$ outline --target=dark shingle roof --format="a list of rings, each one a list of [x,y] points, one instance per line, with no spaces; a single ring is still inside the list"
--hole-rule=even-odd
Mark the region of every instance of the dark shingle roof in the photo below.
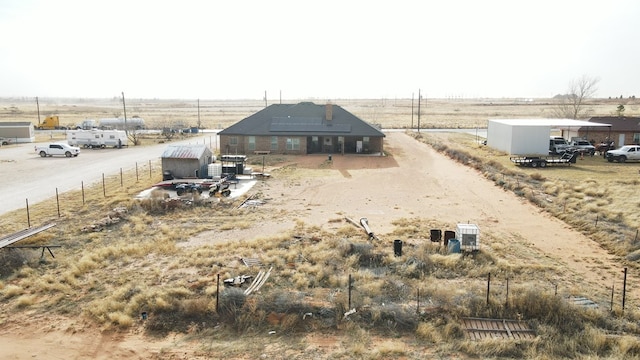
[[[312,135],[317,136],[354,136],[385,137],[381,131],[337,105],[331,105],[331,120],[326,120],[326,105],[319,105],[309,102],[304,102],[296,104],[274,104],[221,131],[219,135],[272,136],[289,136],[293,135],[302,136]]]
[[[593,117],[588,120],[590,122],[595,122],[609,124],[611,125],[611,131],[628,132],[638,132],[640,129],[640,117],[623,117],[613,116],[611,117]]]

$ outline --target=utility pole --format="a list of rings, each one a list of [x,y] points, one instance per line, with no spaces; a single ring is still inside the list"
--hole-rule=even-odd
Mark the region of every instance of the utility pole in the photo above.
[[[420,117],[421,97],[421,93],[419,88],[418,105],[418,113],[417,124],[417,128],[418,134],[420,131]]]
[[[39,104],[38,97],[34,98],[36,99],[37,110],[38,120],[38,125],[42,124],[41,123],[40,117]]]
[[[198,128],[199,130],[201,126],[200,113],[200,108],[199,99],[197,99],[197,107],[198,123]]]
[[[124,92],[122,92],[122,100],[123,104],[124,120],[125,134],[128,138],[128,128],[127,123],[126,108]]]
[[[265,107],[267,107],[267,92],[265,89],[264,96]]]
[[[414,125],[414,93],[412,93],[411,106],[411,129],[413,129]]]

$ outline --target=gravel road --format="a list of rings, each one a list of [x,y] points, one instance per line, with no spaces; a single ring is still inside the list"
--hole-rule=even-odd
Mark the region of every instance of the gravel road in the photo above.
[[[57,188],[59,193],[81,188],[83,183],[85,187],[101,181],[103,174],[107,176],[120,173],[120,168],[124,171],[135,169],[137,163],[139,167],[146,165],[151,161],[153,166],[160,172],[160,156],[168,144],[161,144],[130,147],[119,149],[82,149],[79,156],[70,158],[62,157],[49,157],[43,158],[35,153],[33,143],[0,146],[0,192],[2,196],[2,206],[0,206],[0,215],[8,212],[26,207],[27,199],[30,205],[55,196]],[[211,144],[211,138],[216,135],[212,133],[205,133],[185,140],[172,142],[172,144]],[[217,138],[213,143],[218,144]]]

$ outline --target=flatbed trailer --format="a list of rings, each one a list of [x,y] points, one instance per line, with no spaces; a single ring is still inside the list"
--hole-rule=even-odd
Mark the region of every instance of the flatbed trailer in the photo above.
[[[542,157],[540,156],[532,156],[510,157],[510,160],[514,163],[519,166],[537,168],[537,167],[544,168],[548,166],[563,164],[569,166],[576,163],[579,152],[567,152],[563,153],[561,157],[551,156]]]

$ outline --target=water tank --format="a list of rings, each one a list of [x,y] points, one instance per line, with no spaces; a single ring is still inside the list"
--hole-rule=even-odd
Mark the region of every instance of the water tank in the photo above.
[[[208,178],[211,178],[220,177],[222,173],[222,164],[220,163],[213,163],[208,165]]]

